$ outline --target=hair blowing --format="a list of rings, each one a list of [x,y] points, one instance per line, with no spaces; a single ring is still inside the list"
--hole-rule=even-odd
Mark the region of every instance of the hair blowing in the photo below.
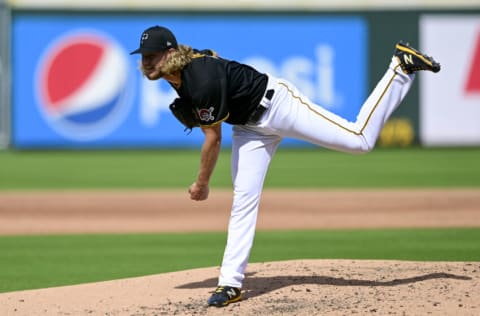
[[[171,52],[166,61],[161,69],[163,73],[168,74],[172,74],[182,70],[184,67],[190,63],[195,54],[194,53],[192,47],[184,45],[178,45],[177,49]]]

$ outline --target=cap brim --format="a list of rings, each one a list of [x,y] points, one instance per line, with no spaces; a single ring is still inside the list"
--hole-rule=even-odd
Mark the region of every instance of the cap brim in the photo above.
[[[141,52],[141,48],[139,48],[135,50],[131,52],[130,51],[130,55],[136,54],[140,54]]]
[[[151,53],[162,52],[168,49],[169,48],[163,48],[155,47],[157,48],[147,47],[141,47],[131,52],[130,55],[136,54]]]

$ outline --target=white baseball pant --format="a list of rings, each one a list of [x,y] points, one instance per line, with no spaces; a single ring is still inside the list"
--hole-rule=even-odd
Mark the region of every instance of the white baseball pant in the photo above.
[[[313,103],[288,81],[269,76],[267,89],[274,89],[274,95],[271,101],[265,99],[261,100],[268,108],[258,124],[234,125],[233,130],[232,153],[232,178],[234,190],[233,202],[228,230],[228,237],[218,283],[220,285],[237,287],[241,288],[254,237],[259,203],[266,173],[270,162],[282,138],[289,137],[304,140],[319,146],[350,153],[364,153],[372,150],[384,124],[403,99],[409,90],[415,76],[414,74],[408,75],[402,72],[397,58],[393,57],[388,69],[363,105],[355,122],[350,122]]]

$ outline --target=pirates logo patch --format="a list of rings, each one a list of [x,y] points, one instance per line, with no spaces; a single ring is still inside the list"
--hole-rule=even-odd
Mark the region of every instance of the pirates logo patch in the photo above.
[[[198,109],[197,111],[200,121],[205,122],[213,121],[215,119],[213,115],[212,114],[214,110],[213,106],[208,109]]]

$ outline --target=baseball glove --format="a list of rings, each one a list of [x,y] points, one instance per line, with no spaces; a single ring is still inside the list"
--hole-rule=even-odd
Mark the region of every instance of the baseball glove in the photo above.
[[[199,126],[199,121],[191,103],[184,99],[180,98],[176,98],[170,105],[169,107],[173,114],[180,123],[185,126],[185,131],[191,132],[192,129]]]

